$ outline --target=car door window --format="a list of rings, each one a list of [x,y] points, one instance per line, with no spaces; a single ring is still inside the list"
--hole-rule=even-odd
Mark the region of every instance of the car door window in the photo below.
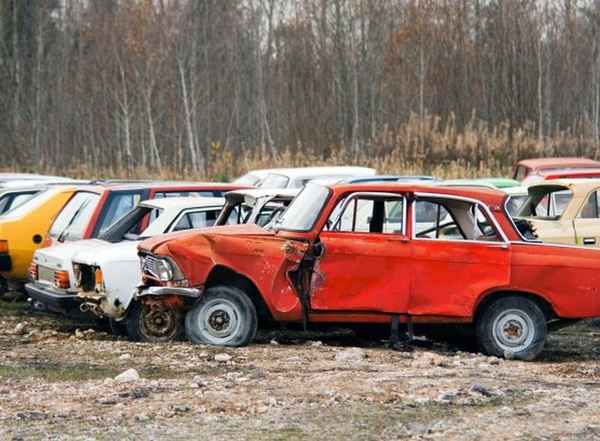
[[[359,195],[340,201],[332,213],[336,215],[338,212],[337,219],[330,219],[329,225],[330,231],[361,233],[371,233],[402,234],[404,223],[404,198],[400,196],[374,195]]]
[[[596,219],[600,218],[599,199],[600,201],[599,192],[594,190],[588,197],[586,202],[578,216],[579,218],[586,219]]]
[[[210,227],[214,225],[220,211],[221,210],[203,210],[199,211],[189,212],[183,215],[176,224],[172,231],[181,231],[189,229]]]

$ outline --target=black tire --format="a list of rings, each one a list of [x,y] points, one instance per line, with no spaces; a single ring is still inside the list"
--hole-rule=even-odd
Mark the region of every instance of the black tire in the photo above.
[[[126,322],[127,334],[130,340],[144,342],[168,342],[177,340],[181,338],[184,330],[182,312],[172,308],[162,308],[153,311],[151,308],[138,301],[132,301]],[[161,320],[160,325],[155,321]]]
[[[256,336],[258,321],[256,309],[252,301],[241,289],[228,286],[216,286],[207,289],[202,298],[193,309],[188,312],[185,318],[185,327],[187,336],[193,343],[220,346],[240,347],[248,345]]]
[[[543,312],[535,302],[527,298],[515,296],[511,296],[498,299],[489,304],[477,320],[476,329],[477,338],[480,350],[488,355],[525,360],[534,360],[542,351],[547,337],[547,323]]]
[[[127,324],[126,320],[121,321],[117,321],[111,318],[109,318],[109,324],[110,330],[113,335],[122,337],[127,336],[128,336],[127,328]]]

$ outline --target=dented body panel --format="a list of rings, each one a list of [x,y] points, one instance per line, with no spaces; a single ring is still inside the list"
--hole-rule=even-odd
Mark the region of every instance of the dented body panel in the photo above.
[[[600,316],[600,251],[574,247],[526,242],[504,210],[506,195],[500,191],[478,188],[449,188],[387,183],[383,184],[345,185],[333,186],[312,228],[305,231],[269,230],[253,225],[228,226],[151,239],[139,245],[140,256],[151,255],[173,259],[191,287],[207,288],[211,284],[225,284],[234,279],[216,278],[217,273],[248,281],[253,285],[275,320],[283,322],[300,322],[305,312],[312,322],[388,323],[393,316],[419,323],[469,323],[474,321],[478,308],[490,295],[521,294],[534,297],[548,306],[548,320],[556,318],[579,318]],[[327,230],[333,225],[330,216],[340,202],[361,192],[373,198],[375,207],[378,196],[389,204],[395,194],[406,207],[400,228],[390,233],[373,230],[348,232]],[[465,240],[419,237],[416,203],[422,201],[455,201],[455,206],[471,204],[484,214],[487,235],[464,234]],[[145,278],[145,287],[159,282]],[[460,228],[464,229],[465,221],[455,221]]]

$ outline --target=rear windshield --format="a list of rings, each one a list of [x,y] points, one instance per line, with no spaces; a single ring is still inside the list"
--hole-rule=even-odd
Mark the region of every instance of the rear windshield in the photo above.
[[[104,232],[113,225],[113,224],[138,205],[142,198],[141,192],[113,192],[109,197],[108,201],[103,210],[100,218],[94,230],[94,237],[96,237]]]
[[[51,227],[49,233],[51,237],[60,241],[72,241],[82,239],[100,198],[99,194],[86,192],[77,192],[68,202],[56,218]]]
[[[532,217],[554,220],[560,218],[569,204],[573,196],[572,191],[563,187],[557,186],[547,187],[545,186],[540,188],[530,188],[527,200],[523,202],[519,212],[519,216]]]
[[[35,195],[27,201],[23,203],[19,206],[12,209],[2,214],[2,218],[6,218],[15,219],[23,216],[28,213],[32,210],[42,205],[52,198],[58,192],[54,190],[45,190]]]

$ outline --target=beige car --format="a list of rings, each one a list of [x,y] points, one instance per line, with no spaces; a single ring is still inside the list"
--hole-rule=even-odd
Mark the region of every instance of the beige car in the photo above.
[[[600,246],[600,179],[568,179],[563,180],[550,180],[528,186],[529,195],[515,218],[523,219],[529,222],[538,238],[544,242],[589,246],[595,247]]]

